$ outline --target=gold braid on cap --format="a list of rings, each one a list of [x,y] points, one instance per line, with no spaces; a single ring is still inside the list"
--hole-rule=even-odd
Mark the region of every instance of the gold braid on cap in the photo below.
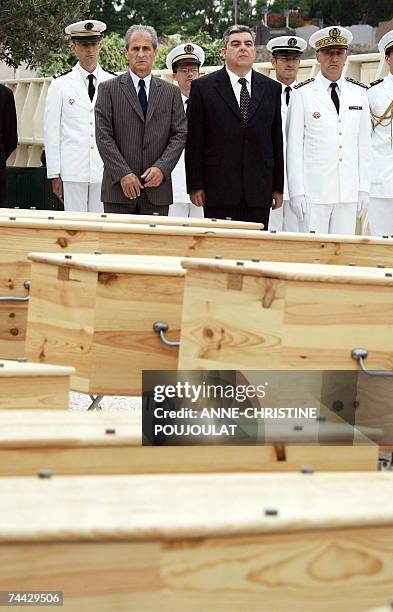
[[[335,45],[338,46],[348,46],[348,39],[343,36],[338,35],[336,36],[329,36],[322,39],[316,42],[315,45],[316,50],[318,50],[322,47],[327,47]]]
[[[390,132],[391,148],[393,148],[393,101],[391,101],[389,105],[386,109],[382,115],[378,116],[370,109],[371,113],[372,129],[375,130],[375,128],[379,126],[384,127],[390,127]]]

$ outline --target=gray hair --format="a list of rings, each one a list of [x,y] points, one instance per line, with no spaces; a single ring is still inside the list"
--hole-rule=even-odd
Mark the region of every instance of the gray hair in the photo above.
[[[232,34],[237,33],[241,33],[245,32],[250,34],[252,37],[253,42],[255,45],[256,36],[255,32],[248,26],[244,25],[240,25],[236,24],[236,25],[229,26],[225,31],[223,35],[222,44],[223,47],[226,48],[229,40],[229,36]]]
[[[147,33],[151,36],[153,48],[157,50],[158,44],[158,39],[156,30],[153,27],[139,24],[137,25],[133,25],[129,27],[126,33],[125,38],[125,48],[128,50],[129,42],[133,34],[137,32],[142,33]]]

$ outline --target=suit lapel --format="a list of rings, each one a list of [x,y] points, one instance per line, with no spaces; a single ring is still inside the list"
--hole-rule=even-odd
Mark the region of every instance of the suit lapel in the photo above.
[[[120,80],[120,84],[123,92],[125,96],[130,104],[142,121],[144,121],[144,117],[140,103],[133,83],[130,74],[128,70],[125,74],[123,74]]]
[[[225,68],[223,68],[217,72],[215,83],[216,90],[236,116],[241,120],[240,109],[235,96],[229,76]]]
[[[152,76],[150,84],[148,102],[147,108],[146,125],[150,120],[156,108],[161,96],[161,85],[160,78],[156,78]]]
[[[72,76],[72,87],[73,91],[78,97],[82,105],[90,109],[91,103],[85,83],[83,82],[83,78],[76,64],[73,68],[71,78]]]
[[[258,74],[253,71],[252,70],[251,93],[251,102],[249,110],[248,121],[250,121],[260,104],[264,96],[265,92],[262,80],[258,78]]]

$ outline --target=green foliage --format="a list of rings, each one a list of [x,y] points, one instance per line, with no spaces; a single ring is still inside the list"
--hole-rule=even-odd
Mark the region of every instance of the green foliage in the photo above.
[[[154,68],[165,68],[165,60],[168,53],[173,47],[183,42],[193,42],[200,45],[204,49],[206,56],[205,65],[218,65],[222,64],[222,60],[220,51],[221,45],[220,41],[212,41],[209,35],[205,32],[199,32],[192,37],[182,34],[167,37],[164,42],[159,48],[155,62]],[[118,72],[126,69],[127,62],[123,52],[124,44],[124,38],[115,32],[107,35],[103,38],[99,61],[102,66],[106,68]],[[50,76],[54,74],[63,72],[74,66],[77,60],[70,50],[69,46],[66,44],[62,49],[50,54],[48,60],[39,72],[39,76]]]
[[[149,0],[125,0],[119,15],[124,25],[124,31],[132,24],[142,24],[154,26],[160,37],[164,37],[181,33],[187,34],[189,39],[199,32],[205,32],[210,35],[213,40],[221,38],[224,31],[228,26],[234,23],[234,9],[233,0]],[[254,24],[257,16],[255,9],[249,0],[238,0],[238,23]]]
[[[165,62],[168,52],[178,44],[190,42],[200,45],[205,50],[205,65],[210,66],[217,65],[221,65],[223,62],[220,51],[221,45],[221,41],[212,41],[210,36],[205,32],[200,31],[192,36],[190,36],[186,33],[178,34],[166,38],[165,42],[160,46],[155,60],[154,67],[158,69],[167,67]]]
[[[101,65],[107,69],[118,72],[126,69],[127,65],[127,61],[124,55],[124,37],[116,33],[110,33],[103,38],[99,61]]]
[[[16,69],[24,61],[29,67],[35,67],[44,64],[51,52],[56,52],[64,36],[64,27],[75,20],[75,15],[86,15],[89,7],[89,0],[44,0],[1,0],[0,5],[0,59]]]
[[[102,47],[99,58],[99,63],[105,68],[114,71],[121,71],[125,69],[127,65],[126,59],[123,52],[124,44],[124,38],[114,32],[105,36],[102,41]],[[57,73],[63,72],[74,66],[77,60],[70,50],[68,42],[62,49],[50,54],[47,61],[40,71],[38,76],[50,76]]]
[[[111,33],[114,32],[118,33],[120,36],[124,36],[125,31],[127,27],[126,15],[115,9],[122,5],[121,0],[90,0],[90,5],[89,18],[101,20],[107,24],[107,31]]]

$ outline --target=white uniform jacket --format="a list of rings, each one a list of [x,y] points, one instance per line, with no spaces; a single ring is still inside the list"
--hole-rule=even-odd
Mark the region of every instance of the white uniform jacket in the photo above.
[[[369,103],[372,114],[381,117],[390,106],[390,119],[383,120],[380,125],[376,125],[372,132],[372,140],[373,158],[371,178],[371,189],[370,196],[376,198],[393,198],[393,127],[392,123],[393,113],[393,75],[389,74],[387,77],[371,86],[368,92]]]
[[[286,103],[286,99],[285,84],[279,83],[282,85],[281,108],[282,127],[283,135],[284,159],[285,168],[284,169],[284,193],[283,197],[284,201],[289,201],[288,185],[286,169],[286,126],[288,111],[288,107]],[[297,83],[297,80],[290,84],[291,89],[292,87],[291,96],[294,94],[293,89]]]
[[[173,171],[171,176],[172,180],[173,198],[173,203],[190,203],[191,201],[186,188],[185,163],[185,153],[184,148],[180,157]],[[188,98],[182,94],[181,95],[185,111],[186,113],[186,101]]]
[[[339,82],[340,90],[340,109],[339,116],[320,73],[316,78],[301,85],[292,93],[287,118],[287,175],[290,198],[303,195],[312,203],[331,204],[341,202],[357,202],[359,191],[370,192],[371,147],[371,122],[366,87],[349,81],[342,77]]]
[[[61,177],[63,181],[97,183],[102,182],[103,164],[95,140],[95,118],[94,109],[99,83],[115,77],[114,73],[108,72],[98,65],[97,80],[94,98],[90,100],[87,88],[77,64],[68,72],[53,78],[49,88],[46,102],[44,122],[44,138],[48,178]]]

